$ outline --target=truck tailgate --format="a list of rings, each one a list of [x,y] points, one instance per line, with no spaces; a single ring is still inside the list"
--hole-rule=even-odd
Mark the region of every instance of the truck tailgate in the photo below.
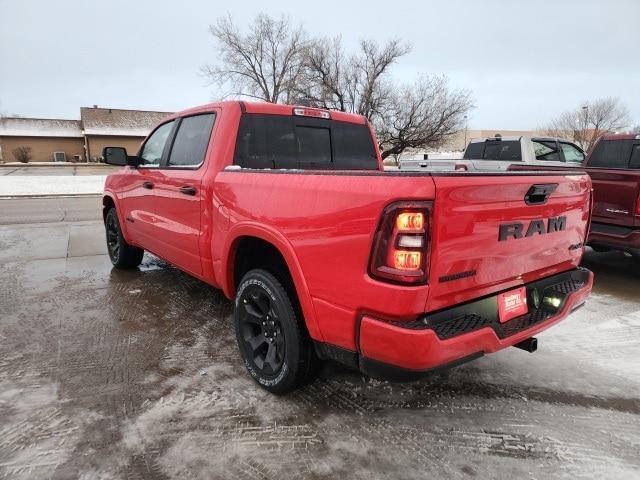
[[[573,174],[546,173],[464,174],[445,173],[433,175],[436,188],[436,199],[434,203],[429,279],[430,291],[425,310],[432,311],[447,307],[454,303],[461,303],[513,287],[578,266],[582,256],[589,215],[591,183],[587,174]]]

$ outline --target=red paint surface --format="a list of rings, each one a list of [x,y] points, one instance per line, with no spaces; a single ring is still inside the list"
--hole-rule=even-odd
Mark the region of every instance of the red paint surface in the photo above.
[[[204,164],[196,170],[126,168],[108,177],[104,193],[114,199],[127,241],[139,245],[202,280],[223,290],[230,299],[234,296],[233,264],[237,242],[244,236],[254,236],[271,243],[280,251],[290,270],[310,335],[315,339],[357,351],[356,320],[363,314],[371,315],[362,323],[361,347],[378,356],[380,348],[387,349],[390,360],[408,347],[401,344],[406,332],[371,318],[411,321],[424,312],[447,307],[577,267],[583,250],[571,250],[567,247],[584,241],[588,216],[588,198],[591,187],[588,176],[452,176],[438,177],[370,172],[275,173],[271,171],[225,170],[232,163],[241,111],[240,102],[225,102],[180,112],[174,116],[216,111],[216,120]],[[433,201],[428,284],[404,286],[370,278],[368,270],[373,238],[384,208],[395,201]],[[553,217],[561,214],[568,218],[566,231],[498,243],[498,230],[500,223]],[[534,183],[558,183],[558,187],[546,205],[526,206],[522,198]],[[292,106],[246,103],[246,112],[291,115]],[[332,119],[363,124],[364,117],[331,111]],[[440,282],[438,277],[474,270],[477,274],[454,281]],[[177,190],[187,184],[198,188],[195,196],[180,195]],[[454,349],[433,359],[455,357],[460,345],[446,342]],[[142,188],[143,181],[153,181],[153,191]],[[477,349],[497,346],[478,344]]]
[[[491,328],[485,328],[445,340],[440,340],[432,330],[414,330],[401,328],[368,316],[363,318],[360,330],[360,348],[363,355],[368,358],[410,370],[427,370],[441,366],[480,352],[485,353],[492,353],[510,346],[533,336],[557,323],[568,316],[572,309],[581,304],[591,292],[593,280],[592,273],[587,285],[569,297],[563,309],[555,316],[528,329],[504,339],[499,339]]]

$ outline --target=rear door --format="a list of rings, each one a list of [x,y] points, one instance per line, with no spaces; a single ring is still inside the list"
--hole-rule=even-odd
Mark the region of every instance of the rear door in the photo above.
[[[629,174],[632,151],[634,147],[634,140],[627,139],[623,140],[601,140],[590,155],[587,165],[589,173],[593,181],[594,195],[593,221],[597,223],[603,223],[633,227],[635,206],[638,198],[638,185],[637,176]]]
[[[202,276],[202,268],[199,244],[202,230],[201,226],[201,206],[204,196],[202,181],[207,165],[205,161],[216,113],[209,112],[178,119],[167,153],[153,187],[155,202],[151,208],[154,221],[154,240],[159,255],[166,260],[184,270],[197,276]]]
[[[450,305],[452,297],[458,303],[535,280],[540,275],[548,275],[577,267],[581,259],[589,214],[590,181],[588,175],[476,174],[443,174],[433,175],[436,188],[436,198],[434,204],[429,280],[430,294],[427,310],[435,310]]]

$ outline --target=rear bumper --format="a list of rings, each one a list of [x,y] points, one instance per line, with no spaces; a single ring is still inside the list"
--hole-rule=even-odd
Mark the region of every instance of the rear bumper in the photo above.
[[[543,279],[526,285],[528,296],[535,290],[549,295],[556,294],[563,300],[557,310],[553,311],[548,307],[535,308],[530,305],[529,313],[503,323],[499,323],[497,311],[497,294],[478,300],[437,312],[426,314],[411,323],[390,323],[367,315],[362,318],[359,331],[360,368],[367,373],[377,376],[409,377],[427,371],[457,364],[511,346],[537,334],[565,318],[584,303],[592,288],[593,274],[588,270],[580,268]]]
[[[588,240],[588,244],[598,246],[608,247],[614,249],[628,251],[634,253],[640,253],[640,229],[633,228],[595,222],[593,222],[591,228]]]

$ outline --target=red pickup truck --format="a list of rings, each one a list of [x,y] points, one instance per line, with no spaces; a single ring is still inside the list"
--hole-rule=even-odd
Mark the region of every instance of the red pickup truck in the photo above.
[[[640,135],[632,134],[609,134],[600,138],[588,154],[582,164],[562,166],[540,166],[513,164],[508,169],[512,171],[533,170],[559,170],[587,172],[592,180],[594,192],[592,220],[588,242],[596,251],[621,250],[640,257]]]
[[[588,175],[540,172],[384,172],[374,133],[364,116],[293,106],[235,101],[207,105],[175,114],[156,127],[134,157],[121,148],[105,148],[105,161],[126,167],[107,178],[103,202],[107,244],[111,260],[117,268],[136,268],[146,250],[222,291],[235,302],[235,329],[239,348],[248,372],[263,387],[277,394],[292,390],[311,376],[318,359],[334,359],[374,376],[405,378],[439,367],[451,366],[512,345],[533,351],[537,343],[532,336],[554,324],[584,303],[592,287],[593,273],[579,267],[588,226],[591,185]]]

